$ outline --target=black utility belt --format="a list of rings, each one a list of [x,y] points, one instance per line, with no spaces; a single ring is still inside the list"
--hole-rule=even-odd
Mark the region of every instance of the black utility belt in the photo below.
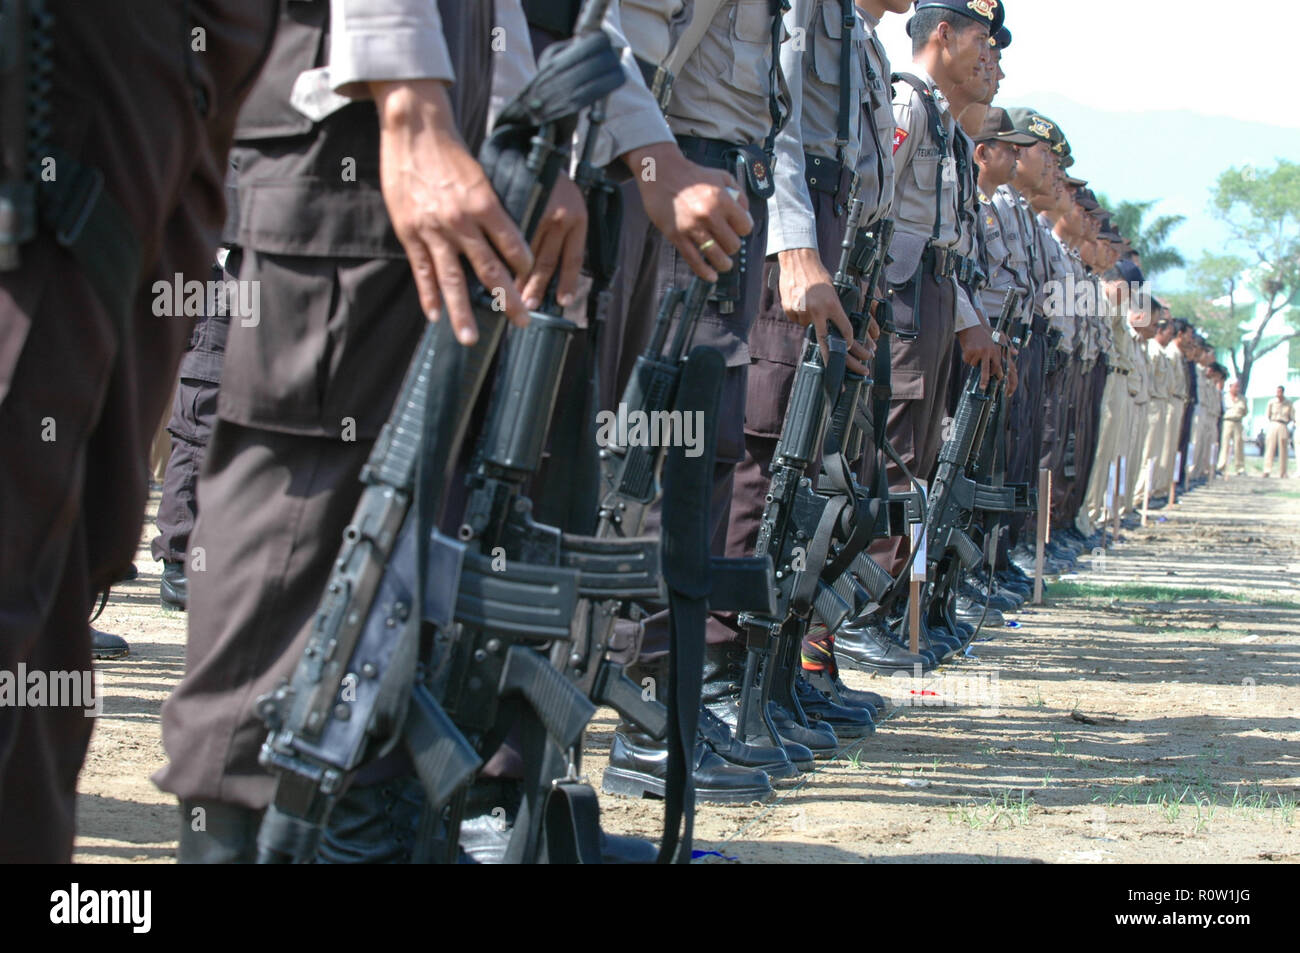
[[[955,277],[958,281],[964,284],[982,287],[986,280],[984,272],[977,259],[962,256],[949,249],[927,246],[923,259],[937,279]]]
[[[684,135],[677,135],[676,140],[686,158],[701,165],[727,171],[738,177],[747,187],[753,197],[764,200],[771,198],[775,191],[770,159],[759,144],[736,144],[721,140]]]
[[[661,65],[653,64],[640,57],[636,57],[636,61],[647,87],[655,99],[661,111],[665,110],[670,99],[675,78],[673,74]]]
[[[1110,373],[1119,375],[1124,376],[1129,376],[1132,372],[1129,370],[1116,367],[1109,367]]]

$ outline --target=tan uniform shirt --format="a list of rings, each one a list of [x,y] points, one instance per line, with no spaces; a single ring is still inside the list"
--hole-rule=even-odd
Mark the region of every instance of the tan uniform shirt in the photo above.
[[[718,10],[695,50],[691,52],[674,83],[672,95],[665,112],[674,135],[686,135],[738,144],[762,144],[772,126],[769,91],[772,62],[772,16],[768,0],[728,0]],[[788,113],[789,96],[782,83],[778,93]]]
[[[1172,375],[1170,396],[1175,400],[1185,403],[1189,398],[1186,368],[1186,359],[1177,346],[1176,341],[1171,341],[1166,350],[1166,355],[1169,359],[1171,375]]]
[[[867,79],[867,98],[864,104],[872,120],[863,124],[863,142],[857,170],[860,177],[859,197],[864,203],[864,223],[869,224],[892,215],[895,192],[895,165],[892,145],[894,135],[893,90],[891,84],[892,66],[883,46],[874,33],[880,22],[860,9],[859,13],[867,30],[867,42],[864,49],[864,69]]]
[[[1133,373],[1130,378],[1130,392],[1136,405],[1140,406],[1148,404],[1152,398],[1153,380],[1154,372],[1147,343],[1129,329],[1128,334],[1132,348],[1131,353],[1133,357]]]
[[[775,195],[768,205],[769,221],[766,253],[770,256],[794,248],[817,248],[816,225],[807,176],[817,176],[817,168],[807,169],[808,157],[844,162],[850,170],[857,166],[868,114],[862,108],[867,83],[865,49],[867,45],[866,23],[855,17],[850,58],[849,126],[847,140],[837,148],[840,101],[840,73],[843,33],[840,0],[794,0],[784,17],[785,30],[796,41],[783,44],[779,61],[790,92],[790,117],[776,140]]]
[[[1223,419],[1227,421],[1240,422],[1244,420],[1249,414],[1249,407],[1247,402],[1244,397],[1239,396],[1234,398],[1229,395],[1226,400],[1227,406],[1223,414]]]
[[[1282,399],[1272,398],[1267,406],[1266,417],[1272,423],[1292,424],[1295,420],[1295,411],[1293,402],[1284,398]]]
[[[1172,368],[1166,350],[1153,338],[1147,341],[1147,352],[1151,365],[1151,398],[1155,400],[1167,400],[1171,399],[1173,392]]]

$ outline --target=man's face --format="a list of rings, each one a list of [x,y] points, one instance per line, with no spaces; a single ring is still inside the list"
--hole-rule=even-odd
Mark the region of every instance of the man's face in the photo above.
[[[968,24],[941,24],[939,28],[945,37],[944,46],[949,71],[959,85],[969,90],[975,101],[981,101],[989,94],[992,81],[991,60],[993,51],[989,41],[989,27],[971,20]]]
[[[1172,325],[1166,325],[1165,327],[1157,330],[1156,340],[1162,347],[1168,345],[1174,336],[1174,330]]]
[[[1046,143],[1039,142],[1031,147],[1020,147],[1017,164],[1016,185],[1023,193],[1041,193],[1046,186],[1047,174],[1046,160],[1049,150]]]
[[[1280,400],[1284,399],[1284,388],[1279,386],[1276,391],[1276,397]]]
[[[884,5],[886,12],[898,14],[908,13],[912,7],[912,0],[884,0]]]
[[[1017,162],[1016,147],[1005,143],[990,141],[980,144],[981,158],[981,178],[986,177],[992,181],[995,187],[1013,181]]]
[[[1229,394],[1234,398],[1240,396],[1240,385],[1234,381],[1229,386]]]

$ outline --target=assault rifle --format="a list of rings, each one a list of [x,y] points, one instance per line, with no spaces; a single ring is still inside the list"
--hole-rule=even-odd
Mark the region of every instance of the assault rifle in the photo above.
[[[961,573],[980,566],[982,551],[971,535],[976,513],[1028,513],[1033,499],[1026,484],[991,485],[988,470],[997,454],[990,449],[1002,424],[1002,411],[1005,400],[1005,378],[992,377],[981,387],[979,368],[970,369],[954,418],[951,435],[944,443],[929,498],[927,526],[927,555],[931,580],[924,595],[928,624],[959,633],[950,605]],[[1017,293],[1009,290],[995,326],[995,343],[1019,345],[1019,333],[1012,335],[1011,317],[1017,303]]]
[[[331,809],[362,765],[402,748],[409,757],[435,813],[472,779],[495,741],[497,699],[531,707],[549,735],[571,748],[594,708],[527,642],[565,637],[577,597],[579,571],[552,560],[559,535],[538,530],[521,538],[504,533],[519,483],[545,435],[514,428],[500,411],[489,421],[479,451],[477,507],[468,516],[494,544],[484,551],[438,533],[438,518],[478,395],[502,338],[505,321],[481,291],[474,306],[481,337],[473,348],[457,344],[446,317],[426,329],[395,406],[362,474],[364,489],[293,678],[257,703],[271,730],[259,760],[278,780],[259,835],[259,862],[310,862]],[[531,238],[561,167],[579,112],[615,89],[624,80],[617,56],[599,25],[610,0],[587,0],[575,39],[547,51],[531,84],[503,112],[479,157],[507,211]],[[534,313],[531,326],[515,336],[501,381],[529,383],[530,362],[548,373],[569,329],[561,317]],[[471,672],[449,648],[464,628],[486,626],[480,669]],[[530,819],[517,859],[537,857],[537,823]],[[502,574],[492,571],[498,548],[512,564]],[[496,407],[510,398],[497,391]],[[484,491],[496,498],[482,505]]]
[[[856,489],[840,450],[851,416],[832,423],[831,410],[858,398],[845,396],[847,343],[832,324],[827,329],[825,359],[814,328],[809,328],[771,468],[770,484],[755,550],[758,556],[772,556],[776,566],[776,614],[742,613],[738,621],[747,634],[747,657],[736,732],[744,739],[766,736],[780,745],[770,706],[773,701],[807,724],[794,690],[801,639],[813,617],[831,632],[872,597],[845,568],[868,542],[877,523],[878,501],[868,501]],[[861,304],[860,282],[877,250],[859,240],[864,204],[856,198],[855,182],[835,284],[848,313],[856,316],[855,337],[865,337],[867,324]],[[811,476],[816,462],[834,456],[844,477],[833,489],[815,488]],[[846,554],[841,567],[831,557],[836,541]],[[892,581],[878,566],[886,589]],[[859,393],[865,378],[858,378],[854,388]]]

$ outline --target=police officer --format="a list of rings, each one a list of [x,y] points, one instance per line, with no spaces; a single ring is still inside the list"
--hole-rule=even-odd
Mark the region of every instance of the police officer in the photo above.
[[[1278,385],[1274,398],[1269,401],[1266,411],[1266,417],[1269,427],[1267,436],[1263,467],[1263,477],[1271,476],[1272,464],[1275,456],[1280,458],[1280,478],[1286,478],[1288,474],[1288,466],[1290,435],[1290,427],[1295,423],[1295,411],[1293,402],[1285,398],[1285,387]]]
[[[1002,27],[1002,4],[991,0],[967,3],[921,1],[910,24],[916,75],[895,83],[895,235],[886,277],[898,327],[918,332],[914,340],[892,340],[893,394],[886,434],[909,471],[925,479],[937,461],[954,351],[959,346],[963,362],[980,368],[984,377],[1001,374],[1001,355],[988,326],[957,279],[971,260],[958,252],[963,239],[962,211],[973,197],[972,144],[958,123],[962,113],[987,95],[987,86],[971,80],[975,73],[987,77],[992,34]],[[847,641],[880,645],[891,636],[884,613],[876,612],[846,623],[839,636]],[[907,540],[898,538],[873,543],[868,554],[892,575],[898,575],[907,559]],[[888,472],[891,487],[902,491],[910,486],[907,474],[891,461]],[[899,659],[854,661],[880,671],[899,670]],[[956,645],[956,636],[935,631],[933,637],[945,655]]]
[[[1240,381],[1233,380],[1228,386],[1227,406],[1224,410],[1218,467],[1220,474],[1226,474],[1229,460],[1233,460],[1233,476],[1245,476],[1243,421],[1249,414],[1249,407],[1241,392]]]
[[[206,278],[223,216],[221,184],[236,113],[258,68],[274,22],[270,3],[249,0],[199,0],[145,5],[107,0],[93,8],[55,0],[45,5],[53,21],[0,24],[5,37],[37,52],[24,76],[7,75],[0,87],[5,125],[0,136],[0,183],[35,189],[42,213],[29,234],[7,214],[0,250],[0,437],[9,451],[0,475],[0,614],[5,620],[0,670],[88,671],[92,659],[88,614],[95,594],[126,573],[136,549],[145,503],[149,444],[167,401],[192,323],[182,314],[161,317],[155,310],[154,282],[180,274]],[[0,859],[9,862],[67,862],[73,849],[75,784],[94,722],[79,708],[38,706],[7,709],[0,721]],[[57,175],[39,185],[25,177],[23,147],[47,159]],[[30,120],[31,138],[8,125],[10,117]],[[204,50],[192,49],[191,37],[202,35]]]

